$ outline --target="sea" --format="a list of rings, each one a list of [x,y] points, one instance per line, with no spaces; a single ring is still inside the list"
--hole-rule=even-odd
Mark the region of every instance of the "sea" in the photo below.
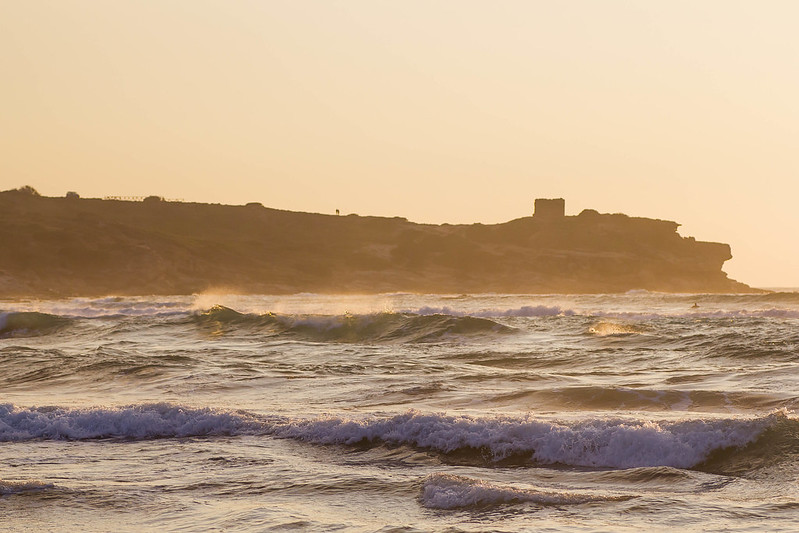
[[[590,531],[799,531],[799,295],[797,291],[743,295],[666,294],[643,291],[606,295],[444,295],[386,294],[368,296],[304,294],[285,296],[211,294],[0,301],[0,531],[361,531],[365,532]]]

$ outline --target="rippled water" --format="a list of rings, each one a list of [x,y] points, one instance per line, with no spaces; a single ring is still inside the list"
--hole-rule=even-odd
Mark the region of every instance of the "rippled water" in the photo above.
[[[237,530],[468,531],[637,531],[641,528],[706,531],[799,531],[799,392],[799,292],[759,295],[671,295],[635,292],[622,295],[562,296],[477,295],[277,296],[211,295],[0,302],[0,530],[171,531]]]

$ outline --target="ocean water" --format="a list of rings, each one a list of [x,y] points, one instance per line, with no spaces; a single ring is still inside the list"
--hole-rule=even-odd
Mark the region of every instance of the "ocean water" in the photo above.
[[[799,531],[799,334],[799,292],[758,295],[670,295],[637,291],[616,296],[498,295],[259,296],[203,295],[0,302],[0,531],[641,531]]]

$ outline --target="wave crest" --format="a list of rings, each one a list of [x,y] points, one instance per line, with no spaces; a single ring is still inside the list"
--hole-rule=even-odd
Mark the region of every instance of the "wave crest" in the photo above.
[[[16,481],[0,480],[0,496],[30,492],[36,492],[48,489],[53,488],[55,484],[43,482],[38,480]]]
[[[568,309],[564,309],[559,306],[533,305],[526,305],[517,308],[505,309],[489,309],[470,311],[458,311],[448,306],[440,307],[425,306],[414,310],[406,310],[401,312],[409,314],[428,315],[440,314],[454,316],[469,316],[485,318],[494,317],[538,317],[561,316],[571,316],[575,315],[575,311]]]
[[[474,418],[466,416],[424,415],[414,411],[389,418],[360,421],[335,418],[291,422],[274,430],[276,436],[291,438],[322,444],[341,444],[350,445],[367,442],[409,445],[446,454],[455,454],[466,459],[499,462],[509,458],[528,464],[561,464],[573,466],[623,468],[651,466],[669,466],[679,468],[691,468],[703,462],[714,450],[742,447],[756,440],[765,429],[786,417],[782,412],[756,419],[699,419],[667,422],[600,418],[571,423],[536,420],[529,416],[521,418]],[[791,427],[797,426],[796,421],[791,420]]]
[[[55,407],[19,408],[9,404],[0,404],[0,442],[38,440],[135,439],[175,438],[203,436],[261,435],[297,440],[320,445],[382,445],[410,446],[442,454],[457,461],[497,464],[509,458],[523,465],[552,464],[586,467],[622,468],[650,467],[699,468],[710,471],[756,468],[768,461],[785,460],[799,454],[799,422],[782,411],[758,418],[719,418],[660,421],[633,419],[593,418],[577,421],[538,420],[529,415],[521,418],[452,416],[437,414],[423,414],[413,411],[386,418],[349,419],[336,417],[296,419],[206,408],[195,409],[161,403],[112,408],[72,409]],[[776,445],[781,450],[776,458],[773,452]]]
[[[11,337],[37,336],[47,334],[69,324],[71,320],[65,317],[32,311],[26,312],[8,312],[0,313],[0,338]]]
[[[9,404],[0,404],[0,442],[38,440],[82,440],[108,438],[116,438],[136,440],[214,435],[232,435],[245,433],[260,427],[250,415],[206,408],[198,409],[186,408],[165,403],[158,403],[115,408],[73,409],[50,407],[21,409]]]
[[[428,476],[423,483],[420,500],[425,507],[439,509],[449,509],[496,506],[503,504],[532,503],[543,505],[556,505],[577,504],[598,501],[627,499],[631,497],[605,496],[567,492],[557,492],[507,487],[468,477],[441,473],[436,473]]]
[[[484,318],[469,316],[456,316],[441,314],[422,315],[387,312],[361,315],[296,315],[244,314],[223,306],[216,306],[195,316],[194,320],[203,325],[252,327],[262,329],[273,334],[287,335],[302,340],[317,342],[363,343],[368,342],[432,342],[451,336],[512,333],[515,329]]]

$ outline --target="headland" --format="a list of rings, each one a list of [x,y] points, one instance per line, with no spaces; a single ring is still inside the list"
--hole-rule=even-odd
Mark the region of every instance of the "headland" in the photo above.
[[[284,211],[253,203],[243,206],[174,202],[155,197],[143,199],[84,199],[71,192],[65,197],[41,197],[30,187],[0,192],[0,298],[165,294],[190,294],[213,290],[256,294],[417,292],[422,293],[611,293],[639,289],[667,292],[728,293],[761,292],[727,277],[721,266],[732,257],[729,245],[679,236],[676,222],[585,210],[576,216],[565,216],[563,199],[536,200],[534,215],[499,224],[439,225],[411,223],[407,219],[352,215],[342,216]]]

